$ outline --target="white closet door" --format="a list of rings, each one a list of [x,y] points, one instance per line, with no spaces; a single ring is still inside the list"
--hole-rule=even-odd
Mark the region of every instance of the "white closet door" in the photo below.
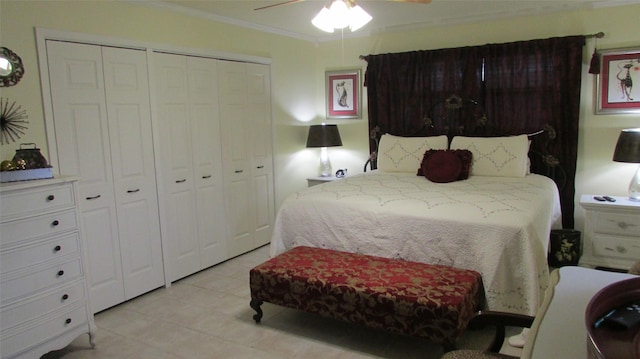
[[[247,100],[248,93],[246,64],[232,61],[219,61],[220,118],[222,131],[223,165],[225,188],[226,213],[229,215],[230,239],[228,246],[230,256],[238,255],[254,248],[254,219],[253,186],[251,174],[251,164],[250,127],[248,123]]]
[[[251,124],[246,128],[250,135],[251,151],[251,166],[254,198],[253,203],[255,216],[254,223],[255,247],[270,242],[272,231],[272,225],[274,221],[274,196],[272,146],[271,133],[272,126],[271,115],[270,72],[269,66],[258,64],[247,64],[248,107],[248,118]]]
[[[155,78],[157,87],[160,146],[161,177],[164,192],[162,198],[164,211],[163,218],[166,236],[169,253],[166,254],[169,278],[171,282],[202,269],[200,264],[195,201],[196,197],[193,173],[193,154],[191,149],[192,137],[189,116],[187,60],[185,56],[169,54],[155,53],[154,58]]]
[[[164,285],[164,276],[156,186],[150,110],[149,88],[146,52],[119,48],[103,47],[103,58],[112,162],[120,239],[122,264],[125,287],[125,298],[129,299]]]
[[[220,138],[220,125],[218,111],[218,89],[217,60],[204,58],[188,57],[187,61],[189,80],[190,121],[193,141],[194,179],[196,186],[196,201],[199,243],[201,264],[203,268],[219,263],[227,259],[226,241],[227,235],[224,207],[221,143]]]
[[[120,302],[124,299],[124,290],[122,278],[120,252],[113,184],[103,73],[101,49],[97,46],[53,41],[47,41],[47,50],[56,142],[58,156],[56,160],[60,174],[79,176],[79,194],[83,235],[86,240],[87,261],[91,269],[88,275],[92,307],[95,312]]]

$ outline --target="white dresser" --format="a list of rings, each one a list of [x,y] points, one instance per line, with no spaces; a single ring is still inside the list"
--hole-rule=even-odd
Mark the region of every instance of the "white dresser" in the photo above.
[[[75,180],[71,177],[0,184],[0,353],[2,358],[38,358],[49,351],[63,348],[80,335],[87,333],[93,346],[94,330],[93,314],[90,310],[78,216],[77,184]]]
[[[634,202],[625,197],[615,197],[616,202],[600,201],[595,200],[593,195],[581,195],[580,205],[586,210],[584,236],[584,250],[580,261],[580,265],[596,267],[603,267],[627,270],[636,262],[640,260],[640,202]]]

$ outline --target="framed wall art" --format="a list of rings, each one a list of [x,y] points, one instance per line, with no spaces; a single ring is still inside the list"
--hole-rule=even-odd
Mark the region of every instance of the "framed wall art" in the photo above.
[[[350,70],[326,71],[326,101],[327,105],[326,114],[326,118],[343,119],[354,119],[361,118],[361,69],[352,69]]]
[[[598,88],[596,114],[602,114],[627,113],[640,113],[640,48],[630,49],[600,50],[600,58],[601,68]]]

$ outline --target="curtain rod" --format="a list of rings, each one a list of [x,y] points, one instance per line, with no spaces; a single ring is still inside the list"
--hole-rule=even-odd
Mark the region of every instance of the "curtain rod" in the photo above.
[[[606,33],[602,32],[597,32],[599,33],[583,35],[586,38],[595,38],[599,39],[604,37]],[[366,58],[366,56],[364,55],[360,55],[359,58],[361,60],[365,60]]]
[[[599,39],[604,37],[605,35],[605,33],[603,32],[598,32],[598,33],[586,35],[584,35],[586,39],[587,38],[594,38],[594,37]]]

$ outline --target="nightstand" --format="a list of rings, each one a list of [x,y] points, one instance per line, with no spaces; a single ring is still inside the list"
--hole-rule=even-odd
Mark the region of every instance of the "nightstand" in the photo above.
[[[334,176],[329,176],[325,177],[321,176],[316,176],[318,177],[311,177],[307,178],[308,183],[308,187],[310,187],[324,183],[329,182],[330,182],[341,179]]]
[[[616,202],[600,201],[595,200],[593,195],[581,195],[580,205],[585,209],[584,251],[580,261],[581,265],[597,267],[598,266],[623,270],[627,270],[640,259],[640,202],[631,201],[626,197],[614,197]]]

